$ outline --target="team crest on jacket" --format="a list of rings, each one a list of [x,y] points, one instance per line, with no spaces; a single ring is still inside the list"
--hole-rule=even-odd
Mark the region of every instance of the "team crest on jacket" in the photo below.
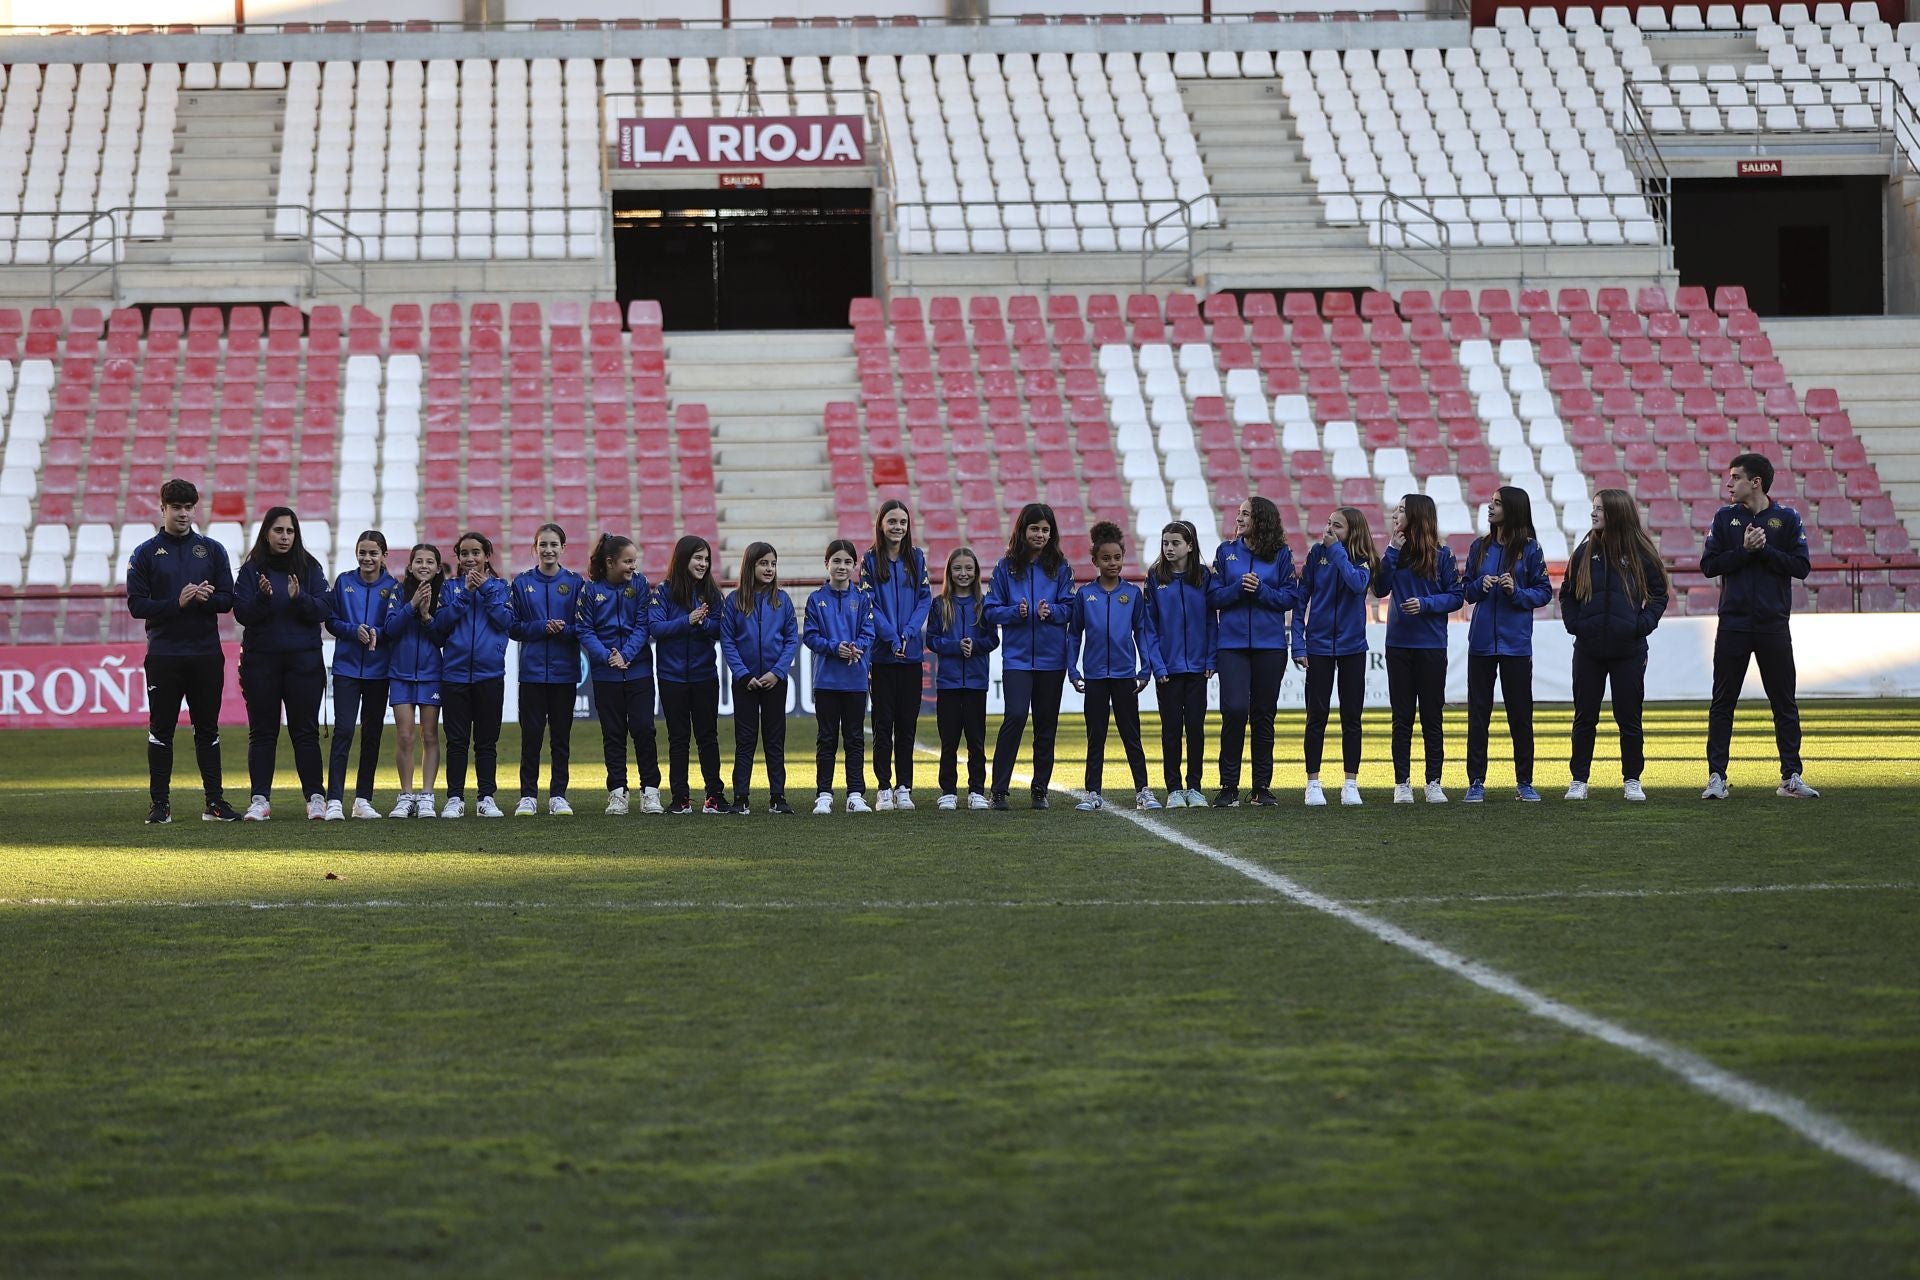
[[[1783,525],[1783,521],[1778,517],[1768,520],[1768,527],[1774,529],[1780,529]]]
[[[631,598],[635,597],[637,593],[635,588],[630,585],[625,587],[622,594],[627,598]]]
[[[570,590],[569,584],[561,583],[556,586],[557,593],[564,597],[569,594]],[[528,590],[531,591],[531,586]]]
[[[1125,593],[1121,593],[1118,597],[1118,603],[1125,604],[1130,602],[1130,596]]]
[[[193,554],[199,558],[206,558],[208,554],[207,550],[204,544],[195,543],[193,547]]]
[[[381,588],[378,593],[381,599],[389,598],[393,593],[391,588]]]

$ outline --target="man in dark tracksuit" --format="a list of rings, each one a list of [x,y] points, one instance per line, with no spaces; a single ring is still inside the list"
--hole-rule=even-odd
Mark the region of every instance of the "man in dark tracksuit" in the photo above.
[[[1735,709],[1751,660],[1757,658],[1763,685],[1772,710],[1782,781],[1776,794],[1789,798],[1817,798],[1819,793],[1802,781],[1794,656],[1790,631],[1793,580],[1806,578],[1810,569],[1807,539],[1798,512],[1773,502],[1768,494],[1775,473],[1771,461],[1760,454],[1741,454],[1730,463],[1726,488],[1732,504],[1718,511],[1706,541],[1701,572],[1722,579],[1707,747],[1710,777],[1702,798],[1723,799],[1729,795],[1726,777]]]
[[[206,800],[202,815],[205,821],[239,821],[239,815],[224,800],[218,725],[226,676],[217,616],[234,608],[234,584],[225,548],[193,530],[193,517],[199,495],[193,483],[173,478],[161,488],[162,531],[133,551],[126,579],[130,614],[144,620],[148,638],[145,672],[149,707],[150,824],[171,822],[170,787],[173,768],[172,745],[183,699],[188,707]]]

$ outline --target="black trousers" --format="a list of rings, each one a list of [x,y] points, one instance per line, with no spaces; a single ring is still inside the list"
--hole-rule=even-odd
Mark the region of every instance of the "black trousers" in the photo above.
[[[1142,790],[1150,784],[1141,736],[1137,682],[1133,679],[1084,680],[1084,712],[1087,741],[1087,757],[1084,778],[1085,789],[1098,794],[1102,789],[1109,710],[1129,763],[1134,791]]]
[[[1727,772],[1735,709],[1751,661],[1757,658],[1764,690],[1771,708],[1782,778],[1802,772],[1800,752],[1801,734],[1796,698],[1797,676],[1790,632],[1735,631],[1722,626],[1717,633],[1713,661],[1712,698],[1709,716],[1707,755],[1710,772],[1723,774]]]
[[[1602,658],[1590,656],[1576,643],[1572,660],[1572,688],[1574,703],[1569,776],[1575,781],[1588,782],[1602,700],[1611,684],[1613,718],[1619,733],[1623,780],[1639,780],[1644,767],[1644,740],[1642,717],[1646,654]]]
[[[748,799],[756,747],[764,744],[770,799],[783,799],[785,795],[786,773],[784,754],[789,683],[783,679],[769,688],[751,689],[745,679],[735,678],[732,685],[735,746],[733,797],[737,803]]]
[[[550,796],[566,798],[570,782],[570,748],[576,692],[575,685],[568,683],[522,683],[518,687],[518,714],[521,736],[520,795],[528,797],[537,795],[543,742],[550,732],[552,745]]]
[[[1274,724],[1280,687],[1287,659],[1286,649],[1221,649],[1216,656],[1221,683],[1221,747],[1219,765],[1222,788],[1237,789],[1240,784],[1243,748],[1251,725],[1252,753],[1251,779],[1254,790],[1271,789],[1275,750]]]
[[[196,760],[208,803],[224,798],[218,722],[223,700],[225,674],[223,653],[185,656],[147,655],[144,666],[150,714],[148,749],[151,803],[169,803],[173,763],[172,746],[183,701],[187,708],[193,729]]]
[[[1343,769],[1346,775],[1358,775],[1362,757],[1362,733],[1367,652],[1332,656],[1308,655],[1305,681],[1306,718],[1303,745],[1305,772],[1310,778],[1321,771],[1325,733],[1334,692],[1337,684],[1340,707]]]
[[[498,743],[504,714],[504,677],[468,683],[442,683],[442,723],[444,731],[444,762],[448,797],[463,797],[470,749],[474,768],[477,797],[486,798],[496,794]]]
[[[1173,675],[1158,685],[1157,695],[1161,718],[1163,761],[1166,784],[1168,791],[1199,789],[1204,765],[1204,740],[1206,709],[1206,677],[1200,672]]]
[[[992,791],[1001,794],[1008,792],[1029,713],[1034,723],[1032,788],[1038,792],[1048,789],[1053,771],[1059,710],[1066,677],[1065,670],[1024,671],[1003,669],[1004,716],[995,743],[992,772]]]
[[[333,680],[334,708],[333,736],[329,756],[327,799],[343,801],[345,777],[354,744],[356,722],[361,732],[361,756],[356,778],[355,798],[368,799],[373,793],[387,708],[389,683],[385,677],[375,680],[336,675]]]
[[[595,704],[602,731],[608,791],[623,789],[628,786],[627,741],[630,735],[634,745],[642,787],[658,788],[661,781],[654,724],[655,685],[651,677],[632,681],[596,681],[594,685]]]
[[[288,653],[243,652],[240,667],[242,693],[248,708],[249,734],[248,760],[252,794],[270,798],[276,766],[282,706],[285,710],[287,734],[292,744],[302,798],[322,793],[324,778],[319,740],[318,715],[326,684],[325,666],[319,649]]]
[[[1531,656],[1494,656],[1468,655],[1468,677],[1467,779],[1484,783],[1488,766],[1489,734],[1496,677],[1501,690],[1513,752],[1517,786],[1532,784],[1534,757],[1532,665]]]
[[[1392,715],[1392,751],[1396,784],[1410,781],[1412,730],[1417,705],[1424,740],[1425,780],[1430,783],[1440,782],[1445,757],[1443,713],[1447,655],[1445,650],[1389,646],[1384,650]]]
[[[920,664],[890,663],[873,665],[870,673],[873,761],[877,785],[884,791],[894,785],[911,788],[917,726],[922,704],[923,668]]]
[[[725,803],[726,791],[722,776],[717,730],[719,684],[717,679],[693,682],[659,681],[659,693],[667,728],[669,749],[669,783],[673,802],[690,798],[689,777],[690,742],[698,747],[705,797]]]
[[[849,795],[865,791],[865,743],[863,722],[866,710],[866,692],[858,690],[846,691],[814,689],[818,730],[816,742],[816,792],[833,791],[834,762],[838,748],[844,742],[846,783]]]
[[[958,746],[964,734],[968,755],[968,792],[974,794],[984,794],[986,787],[985,733],[987,694],[985,689],[944,689],[937,692],[936,717],[940,741],[939,786],[941,795],[956,795],[958,780]]]

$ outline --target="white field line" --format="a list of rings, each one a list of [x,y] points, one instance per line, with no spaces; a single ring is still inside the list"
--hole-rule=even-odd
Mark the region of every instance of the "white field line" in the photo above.
[[[1269,895],[1247,898],[1173,899],[1074,899],[802,900],[719,900],[685,899],[596,900],[557,902],[513,900],[380,899],[280,900],[213,899],[200,900],[156,899],[0,898],[0,908],[151,909],[190,910],[232,909],[251,910],[350,910],[654,912],[693,911],[755,912],[759,911],[840,914],[868,911],[1048,910],[1063,909],[1291,907],[1283,897]]]
[[[1539,901],[1570,900],[1650,899],[1674,897],[1723,896],[1848,892],[1902,892],[1920,890],[1920,882],[1895,882],[1851,884],[1816,882],[1755,885],[1735,885],[1670,888],[1632,888],[1545,890],[1519,893],[1373,897],[1345,899],[1348,906],[1478,904],[1521,903]]]

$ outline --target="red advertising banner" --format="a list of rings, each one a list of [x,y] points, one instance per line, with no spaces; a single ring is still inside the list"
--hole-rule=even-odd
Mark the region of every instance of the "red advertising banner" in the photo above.
[[[149,716],[144,670],[145,646],[137,644],[0,646],[0,728],[147,727]],[[237,664],[229,657],[221,716],[222,724],[238,725],[247,722],[239,687]],[[181,722],[186,723],[184,707]]]
[[[621,119],[614,165],[627,169],[706,168],[746,165],[757,169],[807,167],[853,167],[865,164],[864,119],[859,116],[801,116],[797,117],[663,118]]]

